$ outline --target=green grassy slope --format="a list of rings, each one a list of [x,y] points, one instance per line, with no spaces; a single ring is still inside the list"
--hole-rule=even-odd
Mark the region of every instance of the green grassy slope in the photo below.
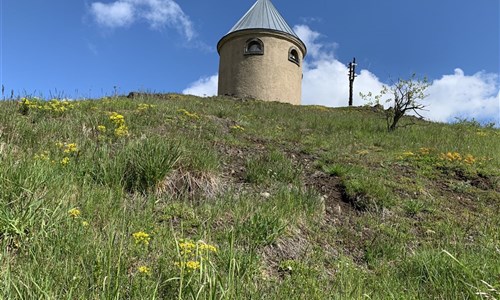
[[[206,99],[172,94],[158,98],[143,96],[72,102],[4,101],[0,106],[0,299],[482,299],[500,299],[500,130],[478,127],[466,122],[450,125],[405,119],[402,124],[416,121],[414,125],[387,132],[383,113],[367,108],[331,108],[217,98]]]

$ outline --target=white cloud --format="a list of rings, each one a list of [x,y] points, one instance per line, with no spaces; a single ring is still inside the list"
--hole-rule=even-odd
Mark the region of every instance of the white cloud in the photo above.
[[[212,75],[214,76],[206,77],[202,78],[197,81],[193,83],[187,88],[182,91],[183,94],[187,94],[201,96],[203,97],[208,96],[212,96],[217,95],[218,79],[218,75]]]
[[[90,9],[91,9],[91,13],[95,16],[97,23],[103,26],[113,28],[118,27],[122,27],[130,25],[134,20],[134,13],[132,5],[129,3],[118,1],[113,3],[107,4],[99,2],[92,3]]]
[[[469,119],[474,118],[481,121],[494,122],[500,127],[500,94],[498,80],[498,74],[490,74],[479,72],[473,75],[465,75],[462,70],[456,69],[454,73],[433,81],[427,91],[428,96],[422,103],[428,107],[421,114],[430,120],[444,122],[453,122],[456,117]],[[302,104],[316,104],[334,107],[347,106],[348,102],[348,69],[346,65],[335,58],[334,53],[336,45],[323,43],[318,41],[323,35],[312,30],[306,25],[294,26],[294,30],[307,46],[308,54],[303,66]],[[354,81],[353,105],[364,105],[368,103],[359,96],[360,92],[378,94],[384,85],[376,75],[367,70],[361,70]],[[199,80],[191,84],[183,93],[199,95],[215,95],[217,91],[217,74]]]
[[[91,14],[95,17],[96,22],[103,27],[114,28],[125,27],[130,25],[136,21],[144,21],[149,24],[152,29],[160,30],[166,26],[175,28],[189,40],[193,39],[195,35],[192,22],[179,5],[174,0],[118,0],[109,4],[98,2],[92,3],[90,7]]]
[[[335,43],[320,43],[316,41],[320,38],[324,36],[318,32],[313,31],[306,25],[296,25],[293,29],[294,31],[307,46],[307,56],[312,58],[313,60],[332,59],[334,56],[334,51],[339,45]]]
[[[455,69],[454,74],[450,75],[445,75],[441,78],[433,81],[427,92],[430,96],[423,101],[427,106],[428,111],[422,114],[432,120],[447,122],[453,121],[456,117],[463,118],[473,118],[490,122],[495,122],[500,126],[500,93],[498,83],[498,75],[479,72],[471,76],[465,75],[461,69]]]

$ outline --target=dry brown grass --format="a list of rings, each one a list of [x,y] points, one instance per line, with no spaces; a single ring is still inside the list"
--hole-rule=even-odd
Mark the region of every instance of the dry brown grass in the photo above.
[[[191,200],[208,199],[215,199],[224,189],[226,185],[220,176],[206,172],[199,172],[187,171],[181,168],[180,168],[173,171],[157,184],[155,191],[156,195],[169,195],[176,198],[182,198]]]

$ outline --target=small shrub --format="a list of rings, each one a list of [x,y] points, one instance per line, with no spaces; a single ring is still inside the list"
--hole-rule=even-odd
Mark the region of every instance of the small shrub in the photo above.
[[[332,165],[323,167],[323,171],[330,175],[341,177],[347,174],[348,172],[348,171],[345,166],[338,164],[334,164]]]
[[[129,192],[145,192],[152,188],[170,172],[181,155],[181,151],[177,145],[172,145],[157,137],[152,137],[147,139],[141,140],[125,145],[120,149],[116,149],[109,145],[104,145],[96,149],[92,156],[93,164],[86,164],[83,168],[82,172],[91,177],[96,183],[112,186],[120,186]]]
[[[246,163],[246,181],[250,183],[264,184],[268,184],[271,182],[294,183],[298,181],[302,170],[296,166],[280,152],[274,151],[266,155],[260,155],[249,158]]]
[[[426,206],[425,205],[422,201],[410,199],[411,200],[406,201],[403,207],[405,211],[408,216],[414,216],[423,211],[426,210]]]
[[[256,213],[242,225],[240,229],[243,236],[249,236],[250,244],[257,247],[264,246],[271,244],[276,241],[278,237],[282,235],[287,225],[282,219],[275,216],[271,214],[266,214],[259,212]]]
[[[390,197],[390,192],[382,180],[369,180],[367,177],[357,176],[343,180],[344,188],[344,195],[352,204],[355,208],[362,211],[371,210],[378,210],[382,208],[391,206],[393,202]]]
[[[126,150],[124,166],[123,185],[126,190],[130,192],[134,191],[141,192],[145,192],[156,185],[160,180],[164,178],[173,167],[181,155],[178,146],[173,146],[169,145],[159,138],[150,138],[133,144]]]

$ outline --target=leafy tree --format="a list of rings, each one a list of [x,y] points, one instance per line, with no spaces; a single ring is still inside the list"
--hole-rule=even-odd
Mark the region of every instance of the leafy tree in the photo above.
[[[426,78],[417,78],[415,74],[413,74],[410,79],[399,79],[396,83],[391,86],[384,86],[378,95],[373,96],[371,92],[364,94],[360,93],[361,97],[373,104],[380,104],[381,101],[388,103],[392,103],[390,108],[386,110],[387,129],[390,131],[394,131],[397,127],[400,120],[407,112],[413,111],[418,116],[422,118],[419,112],[425,108],[425,106],[419,102],[428,96],[424,91],[431,85]]]

